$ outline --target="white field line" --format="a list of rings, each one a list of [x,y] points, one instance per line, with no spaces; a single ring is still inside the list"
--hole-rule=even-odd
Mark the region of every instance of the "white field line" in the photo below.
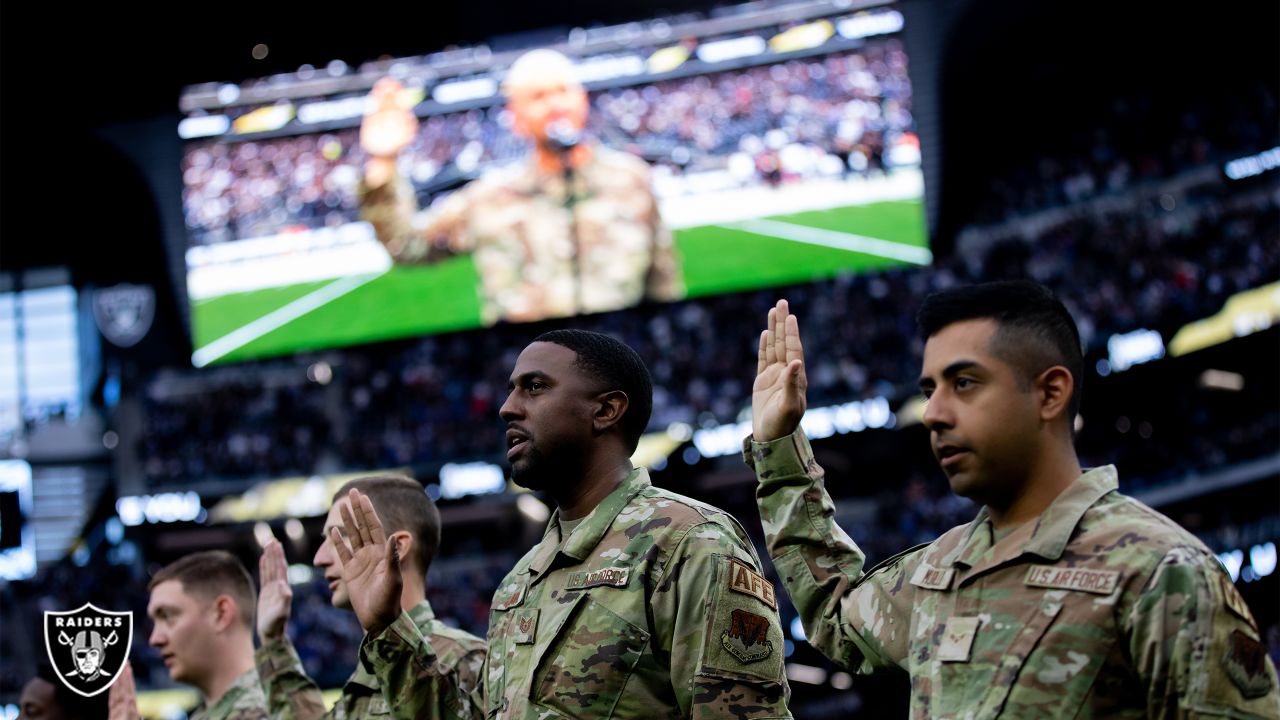
[[[381,272],[367,275],[358,275],[343,277],[287,304],[209,343],[193,352],[192,361],[195,366],[202,367],[310,312],[364,285],[385,273]]]
[[[874,255],[920,265],[929,265],[934,257],[929,249],[850,233],[812,227],[766,219],[752,219],[729,224],[725,226],[763,236],[775,237],[802,243]]]

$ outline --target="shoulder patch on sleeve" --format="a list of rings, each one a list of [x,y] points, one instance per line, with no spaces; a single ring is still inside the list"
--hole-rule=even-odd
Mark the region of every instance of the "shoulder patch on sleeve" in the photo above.
[[[773,643],[768,639],[768,621],[765,617],[739,609],[733,609],[730,616],[730,627],[721,634],[721,642],[725,649],[745,664],[765,659],[774,651]]]
[[[777,610],[776,596],[773,585],[765,577],[734,558],[728,558],[727,584],[730,590],[757,598],[771,608]]]
[[[1258,627],[1244,600],[1227,574],[1223,572],[1218,574],[1218,580],[1224,603],[1228,610],[1246,622],[1256,630]]]
[[[1265,696],[1272,688],[1272,679],[1266,664],[1267,651],[1261,642],[1250,637],[1238,629],[1232,632],[1229,638],[1227,651],[1222,660],[1226,672],[1245,698],[1251,699]]]
[[[709,587],[711,591],[699,665],[699,673],[745,680],[761,680],[780,683],[785,682],[783,649],[784,639],[772,585],[742,560],[726,555],[718,555],[714,564],[716,574]]]

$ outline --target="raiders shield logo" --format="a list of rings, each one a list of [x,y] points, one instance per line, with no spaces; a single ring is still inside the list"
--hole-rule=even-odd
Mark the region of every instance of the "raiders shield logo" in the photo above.
[[[131,347],[142,339],[151,327],[155,311],[155,292],[151,286],[126,284],[95,290],[93,297],[93,311],[99,330],[108,341],[121,348]]]
[[[117,678],[130,653],[133,627],[133,613],[105,611],[87,603],[75,611],[44,612],[44,628],[47,653],[52,665],[65,685],[75,692],[87,697],[95,696],[108,689]]]

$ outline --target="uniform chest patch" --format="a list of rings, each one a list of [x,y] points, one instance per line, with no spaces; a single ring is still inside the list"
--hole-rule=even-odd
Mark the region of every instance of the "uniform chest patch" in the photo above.
[[[771,583],[761,575],[735,559],[730,557],[728,574],[727,575],[729,588],[733,591],[754,597],[775,610],[778,609],[774,589]]]
[[[767,638],[769,623],[768,618],[740,609],[735,609],[731,612],[730,627],[721,634],[721,643],[726,650],[745,664],[762,660],[770,656],[773,651],[773,644]]]
[[[499,610],[506,610],[520,605],[523,600],[526,589],[526,583],[512,582],[500,588],[495,594],[495,598],[493,604],[493,608]]]
[[[610,567],[588,572],[576,572],[569,574],[565,586],[567,590],[576,590],[599,586],[624,587],[628,584],[631,567]]]
[[[932,590],[946,591],[950,588],[955,572],[953,568],[937,568],[921,563],[917,568],[910,581],[912,585]]]
[[[1025,585],[1060,590],[1082,591],[1102,595],[1110,595],[1118,585],[1121,572],[1112,570],[1093,570],[1077,568],[1064,568],[1048,565],[1035,565],[1029,569],[1024,581]]]
[[[946,623],[937,654],[938,660],[945,662],[969,662],[971,650],[980,622],[978,617],[949,617]]]
[[[518,612],[512,620],[511,634],[515,644],[533,644],[535,640],[539,612],[537,608]]]

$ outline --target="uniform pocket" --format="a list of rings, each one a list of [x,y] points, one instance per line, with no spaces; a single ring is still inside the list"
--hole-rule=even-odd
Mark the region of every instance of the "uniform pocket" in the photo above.
[[[536,676],[540,679],[533,691],[535,703],[572,718],[609,718],[638,661],[646,648],[650,635],[596,601],[587,593],[582,593],[576,601],[575,606],[539,655]]]

